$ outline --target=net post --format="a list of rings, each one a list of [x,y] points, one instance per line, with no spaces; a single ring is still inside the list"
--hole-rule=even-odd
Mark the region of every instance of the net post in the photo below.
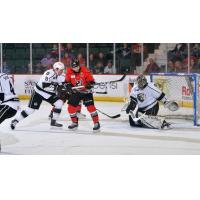
[[[194,81],[194,85],[193,98],[194,106],[193,104],[194,114],[194,126],[197,126],[197,78],[196,74],[193,74]]]

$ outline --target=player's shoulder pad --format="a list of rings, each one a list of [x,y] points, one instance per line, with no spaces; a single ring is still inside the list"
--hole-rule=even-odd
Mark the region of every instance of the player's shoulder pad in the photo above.
[[[0,77],[5,76],[9,76],[5,73],[0,73]]]
[[[137,85],[134,85],[134,86],[131,91],[131,92],[135,92],[140,90],[139,89]]]
[[[149,82],[148,85],[149,87],[154,89],[158,89],[158,88],[155,83],[151,82]]]
[[[52,70],[54,69],[50,69],[46,71],[45,70],[44,75],[54,75],[56,73]]]
[[[90,72],[86,66],[82,66],[80,67],[82,72]]]
[[[5,80],[9,79],[9,78],[8,74],[4,73],[0,73],[0,78],[3,78]]]
[[[70,68],[67,68],[66,70],[66,74],[69,74],[73,72],[74,71]]]

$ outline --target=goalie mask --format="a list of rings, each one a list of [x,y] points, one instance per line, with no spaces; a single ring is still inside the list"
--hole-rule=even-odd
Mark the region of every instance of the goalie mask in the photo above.
[[[141,89],[142,89],[147,85],[147,81],[146,77],[142,74],[138,76],[136,80],[137,82],[138,87]]]

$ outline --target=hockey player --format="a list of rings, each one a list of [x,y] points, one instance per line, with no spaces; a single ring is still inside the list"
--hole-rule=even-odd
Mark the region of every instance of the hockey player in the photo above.
[[[64,102],[62,103],[65,103],[69,97],[68,93],[67,92],[62,89],[64,89],[65,79],[65,75],[64,73],[58,77],[58,82],[59,80],[60,85],[57,86],[56,91],[57,96]],[[77,107],[77,115],[79,119],[82,118],[82,119],[86,118],[86,115],[81,112],[81,101],[80,103]],[[55,109],[55,106],[53,106],[51,111],[49,115],[50,120],[53,116],[53,113]]]
[[[154,85],[154,83],[148,83],[146,77],[142,74],[137,77],[136,81],[136,85],[132,88],[130,95],[130,102],[126,110],[126,113],[129,114],[129,120],[130,126],[137,126],[142,127],[159,129],[163,129],[170,126],[170,124],[164,120],[160,119],[156,117],[158,113],[159,109],[159,103],[157,102],[161,101],[164,105],[164,106],[172,111],[174,111],[178,109],[178,104],[175,102],[168,101],[168,100],[163,92]],[[138,118],[139,114],[140,112],[140,118],[139,116]]]
[[[17,110],[19,109],[20,103],[19,105],[19,100],[16,95],[14,89],[12,81],[10,79],[7,74],[3,73],[0,73],[0,124],[6,119],[13,117],[17,112]]]
[[[46,101],[54,106],[55,106],[55,108],[53,112],[53,117],[52,117],[50,125],[53,126],[58,127],[62,127],[62,124],[57,123],[56,121],[61,113],[61,109],[63,105],[63,101],[57,97],[55,88],[60,84],[62,84],[60,77],[62,75],[64,68],[64,64],[61,62],[57,62],[53,64],[53,69],[47,70],[42,76],[36,85],[33,92],[27,108],[21,112],[21,114],[13,120],[12,119],[11,125],[11,129],[15,129],[16,124],[20,121],[32,114],[34,111],[39,109],[41,104],[43,100]]]
[[[95,83],[94,79],[90,71],[84,66],[80,66],[78,60],[74,60],[71,65],[71,69],[69,67],[66,73],[66,84],[67,90],[71,90],[71,94],[69,95],[68,106],[68,111],[70,115],[72,122],[73,123],[67,127],[70,129],[77,129],[78,127],[77,107],[79,104],[81,100],[82,100],[87,109],[91,115],[94,125],[93,130],[96,131],[100,129],[100,126],[98,114],[94,104],[92,89]],[[72,87],[76,87],[74,86],[82,86],[83,88],[78,91],[76,91],[72,90]]]

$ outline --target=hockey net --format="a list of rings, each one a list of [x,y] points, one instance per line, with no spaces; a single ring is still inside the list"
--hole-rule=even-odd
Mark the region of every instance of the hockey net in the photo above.
[[[161,105],[160,108],[158,115],[163,116],[167,118],[180,119],[185,119],[192,120],[195,126],[200,124],[200,76],[199,74],[195,74],[173,73],[152,73],[150,76],[151,81],[155,83],[157,87],[158,87],[165,93],[167,98],[172,101],[176,101],[180,107],[177,111],[173,112],[165,108]]]

